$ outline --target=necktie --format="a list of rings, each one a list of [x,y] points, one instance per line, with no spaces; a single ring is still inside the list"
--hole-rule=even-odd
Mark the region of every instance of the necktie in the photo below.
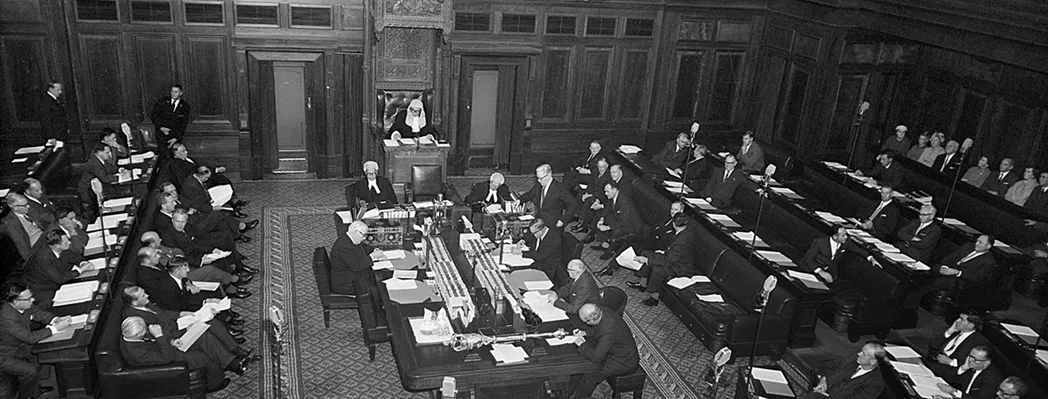
[[[868,219],[873,220],[876,216],[880,215],[879,214],[887,204],[889,202],[881,202],[879,205]]]
[[[547,190],[549,186],[548,185],[542,187],[542,193],[540,197],[539,208],[540,209],[542,209],[544,202],[544,198],[546,194]]]
[[[748,151],[749,145],[747,145],[742,148],[742,153],[744,154],[748,153]]]
[[[1003,183],[1004,178],[1006,174],[1006,172],[1001,172],[999,175],[998,184]]]
[[[838,254],[840,253],[842,245],[841,246],[838,242],[835,248],[833,250],[831,256],[831,260],[835,259]],[[837,243],[831,239],[831,245],[835,243]]]
[[[971,389],[973,385],[975,380],[977,377],[979,372],[974,370],[970,381],[965,390],[966,395],[971,393]]]
[[[727,180],[728,176],[730,175],[731,171],[727,170],[726,169],[722,182]]]
[[[177,110],[177,100],[172,100],[172,111]]]
[[[952,156],[951,154],[947,154],[944,160],[943,164],[940,169],[940,172],[944,171],[948,164],[950,159]]]
[[[958,262],[958,265],[969,261],[975,257],[979,255],[979,253],[975,251],[972,251],[972,252]]]
[[[960,333],[956,333],[949,343],[945,348],[943,352],[947,355],[952,355],[958,345],[959,345],[962,334]]]
[[[538,251],[538,250],[540,246],[541,240],[543,238],[539,237],[536,237],[536,243],[534,251]]]

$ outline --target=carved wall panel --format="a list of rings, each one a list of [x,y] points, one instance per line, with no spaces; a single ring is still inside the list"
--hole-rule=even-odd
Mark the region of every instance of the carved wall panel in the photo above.
[[[380,82],[397,83],[417,83],[432,87],[432,73],[436,47],[436,30],[431,29],[386,27],[382,40],[378,44],[379,49],[378,54],[376,80]]]

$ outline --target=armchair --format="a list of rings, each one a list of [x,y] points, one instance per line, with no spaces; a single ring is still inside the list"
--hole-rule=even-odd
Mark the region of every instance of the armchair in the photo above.
[[[433,124],[433,94],[432,90],[426,90],[422,91],[414,90],[384,90],[380,89],[377,93],[377,110],[381,111],[380,119],[383,125],[375,126],[381,130],[373,133],[375,137],[388,137],[388,133],[394,122],[398,113],[407,112],[407,108],[410,102],[415,99],[421,100],[426,111],[428,123]]]
[[[325,247],[318,247],[314,249],[313,260],[313,270],[323,310],[324,324],[326,329],[330,326],[330,311],[333,309],[357,309],[358,303],[355,295],[336,294],[331,292],[330,279],[330,273],[331,265],[329,257]]]
[[[417,200],[428,200],[437,198],[438,194],[444,193],[443,172],[443,167],[440,165],[412,165],[411,170],[411,183],[405,186],[405,196],[406,202],[413,202]]]

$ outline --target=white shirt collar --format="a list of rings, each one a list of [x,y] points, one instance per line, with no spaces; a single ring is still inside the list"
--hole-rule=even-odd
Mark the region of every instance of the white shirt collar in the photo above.
[[[184,289],[184,287],[181,279],[179,279],[169,273],[168,275],[174,280],[179,287],[180,289]]]
[[[25,195],[25,197],[29,200],[42,205],[42,202],[35,198],[29,195]]]
[[[52,93],[48,91],[47,94],[52,97],[55,101],[59,101],[58,100],[57,96],[53,95]]]

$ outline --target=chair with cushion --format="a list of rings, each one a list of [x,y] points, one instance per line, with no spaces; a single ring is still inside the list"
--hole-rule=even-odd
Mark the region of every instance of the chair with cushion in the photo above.
[[[435,199],[444,192],[443,173],[443,167],[440,165],[412,165],[411,170],[411,184],[405,186],[405,198],[407,202],[431,200]]]
[[[610,309],[621,315],[624,311],[627,304],[628,298],[627,294],[620,288],[613,286],[607,286],[599,288],[598,293],[600,300],[600,305]]]
[[[369,360],[374,361],[376,354],[376,343],[389,341],[390,337],[383,308],[377,293],[376,281],[373,275],[366,281],[355,281],[354,284],[356,294],[356,302],[361,324],[362,336],[365,344],[368,348]]]
[[[641,399],[643,395],[643,391],[647,376],[643,367],[638,367],[637,370],[630,374],[619,376],[613,376],[606,379],[612,390],[612,399],[620,399],[623,393],[633,392],[633,399]]]
[[[398,113],[403,112],[407,112],[407,108],[411,101],[415,99],[420,99],[426,111],[427,119],[427,123],[433,123],[433,119],[435,115],[435,111],[432,107],[433,101],[433,92],[430,90],[423,91],[407,90],[378,90],[376,99],[377,101],[377,109],[382,111],[381,120],[383,125],[375,127],[381,131],[374,132],[376,136],[383,137],[388,137],[388,131],[392,126]]]
[[[331,292],[330,277],[331,262],[325,247],[318,247],[314,249],[313,260],[313,270],[323,310],[324,324],[327,329],[330,323],[330,311],[333,309],[358,309],[357,299],[355,295],[339,294]]]

